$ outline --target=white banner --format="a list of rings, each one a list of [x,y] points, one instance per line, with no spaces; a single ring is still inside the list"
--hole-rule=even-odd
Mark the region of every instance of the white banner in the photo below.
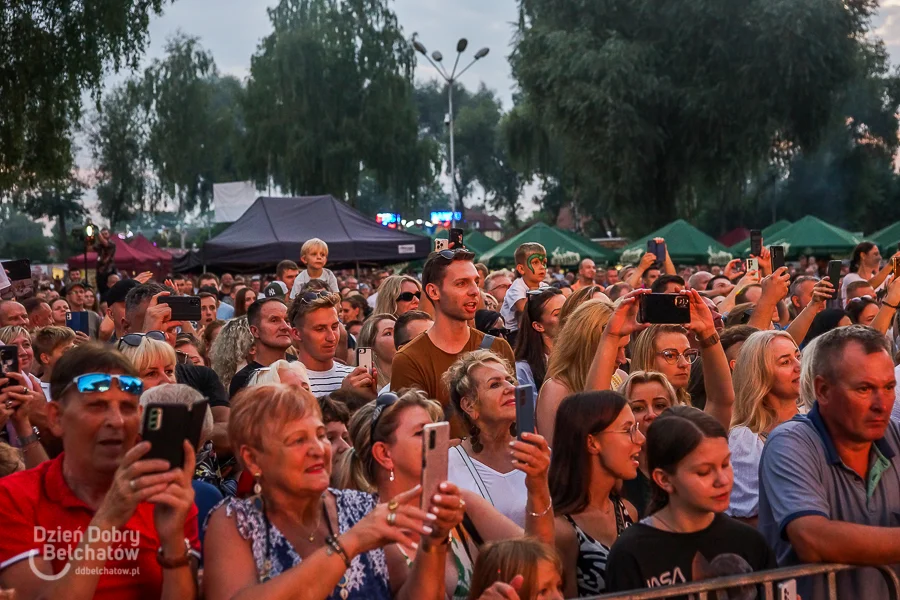
[[[218,184],[214,184],[214,196],[213,201],[215,212],[215,223],[229,223],[237,221],[256,200],[258,193],[253,182],[249,181]]]

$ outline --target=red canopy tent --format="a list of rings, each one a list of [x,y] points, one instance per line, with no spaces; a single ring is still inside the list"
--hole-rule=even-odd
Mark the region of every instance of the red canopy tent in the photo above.
[[[152,271],[157,279],[166,275],[168,271],[163,268],[161,259],[156,258],[128,245],[121,240],[116,240],[115,264],[117,269],[132,274],[137,274],[144,271]],[[70,270],[76,270],[85,268],[85,257],[83,253],[69,258],[68,263]],[[96,269],[97,256],[95,252],[87,252],[87,269]]]
[[[141,233],[128,240],[128,243],[131,247],[144,253],[161,261],[167,272],[171,270],[173,260],[173,256],[168,252],[163,251],[156,246]]]

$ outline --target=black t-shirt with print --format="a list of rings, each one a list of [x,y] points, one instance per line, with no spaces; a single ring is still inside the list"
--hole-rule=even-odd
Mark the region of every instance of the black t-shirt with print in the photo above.
[[[609,554],[606,575],[608,593],[673,585],[728,575],[744,574],[777,567],[775,555],[757,529],[718,513],[710,526],[695,533],[675,533],[661,530],[641,522],[625,530],[616,541]]]

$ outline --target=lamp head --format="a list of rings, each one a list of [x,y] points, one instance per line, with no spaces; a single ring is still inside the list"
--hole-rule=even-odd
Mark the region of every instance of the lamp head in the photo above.
[[[462,38],[458,41],[456,49],[458,53],[460,53],[464,52],[467,47],[468,42],[466,38]]]
[[[417,40],[414,40],[413,43],[415,50],[423,55],[427,55],[427,50],[422,43]]]
[[[432,53],[432,57],[435,62],[441,62],[443,57],[440,51],[435,51]]]
[[[484,57],[489,53],[489,47],[485,47],[481,49],[475,54],[475,59],[478,60]]]

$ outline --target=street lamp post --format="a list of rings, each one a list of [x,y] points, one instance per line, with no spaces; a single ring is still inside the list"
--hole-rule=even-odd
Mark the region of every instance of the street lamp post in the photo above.
[[[417,40],[413,41],[414,49],[422,54],[448,84],[449,130],[449,153],[451,184],[451,227],[456,227],[455,217],[457,204],[455,180],[454,116],[453,105],[453,85],[474,63],[483,58],[489,53],[489,48],[485,47],[476,52],[471,63],[458,73],[456,71],[461,56],[469,44],[465,38],[461,38],[456,45],[457,55],[453,68],[449,74],[443,67],[442,61],[443,57],[441,53],[435,50],[429,58],[426,47]]]
[[[93,243],[96,231],[94,226],[89,219],[84,229],[84,264],[85,268],[84,281],[85,285],[89,283],[88,272],[88,252],[89,248]]]

